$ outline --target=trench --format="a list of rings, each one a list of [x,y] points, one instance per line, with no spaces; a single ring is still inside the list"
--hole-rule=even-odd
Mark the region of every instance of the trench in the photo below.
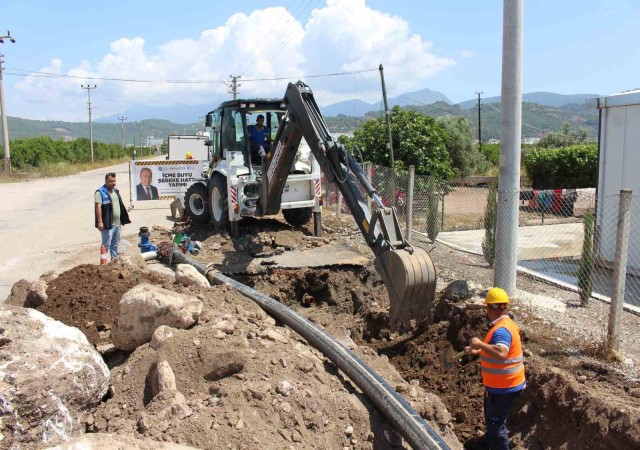
[[[237,280],[270,296],[321,325],[330,325],[331,317],[351,330],[351,337],[358,345],[365,345],[386,356],[406,381],[417,380],[423,388],[439,396],[453,418],[455,436],[470,450],[487,448],[484,443],[483,394],[479,364],[474,358],[465,355],[457,365],[445,367],[441,357],[449,347],[461,351],[472,336],[485,336],[488,326],[484,310],[465,309],[462,303],[456,304],[437,298],[433,323],[420,326],[411,333],[396,336],[387,326],[388,297],[383,283],[374,271],[360,267],[338,267],[327,269],[270,269],[264,274],[234,276]],[[620,425],[625,419],[618,417],[620,408],[604,404],[579,386],[569,373],[564,373],[556,368],[567,353],[566,348],[553,352],[548,351],[548,358],[536,358],[527,365],[528,387],[512,407],[509,424],[512,447],[534,449],[558,448],[575,449],[638,448],[637,423],[630,434],[628,426]],[[587,367],[583,364],[577,368],[580,373],[594,373],[595,379],[611,375],[604,366]],[[536,347],[533,337],[523,333],[523,345]],[[603,427],[603,421],[611,425]],[[550,342],[538,343],[547,346]]]

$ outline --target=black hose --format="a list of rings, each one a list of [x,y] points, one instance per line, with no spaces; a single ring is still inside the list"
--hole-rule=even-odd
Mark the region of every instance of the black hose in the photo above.
[[[351,379],[367,396],[377,408],[381,410],[393,425],[414,449],[449,449],[448,445],[439,436],[427,423],[388,383],[344,345],[301,315],[264,294],[218,272],[187,256],[178,250],[173,250],[172,262],[190,264],[209,279],[213,283],[231,285],[243,295],[254,301],[265,311],[294,330],[320,351]]]

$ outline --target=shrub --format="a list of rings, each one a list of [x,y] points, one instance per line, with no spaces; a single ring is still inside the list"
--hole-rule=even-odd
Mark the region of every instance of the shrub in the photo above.
[[[523,156],[523,165],[535,189],[565,188],[582,188],[595,187],[597,180],[598,165],[597,156],[597,143],[589,143],[553,149],[537,148],[526,151]]]
[[[485,235],[482,244],[482,251],[485,259],[492,269],[495,261],[496,230],[497,212],[497,182],[491,185],[488,193],[487,204],[484,215],[484,221]]]

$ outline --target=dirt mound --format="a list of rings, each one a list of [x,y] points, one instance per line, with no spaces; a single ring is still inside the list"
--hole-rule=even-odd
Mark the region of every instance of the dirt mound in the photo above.
[[[228,446],[236,448],[388,448],[397,440],[384,419],[337,368],[300,338],[264,315],[255,305],[224,285],[209,289],[179,286],[141,268],[110,264],[106,266],[79,266],[50,282],[47,303],[39,310],[84,331],[93,343],[108,341],[109,327],[117,318],[120,295],[142,281],[199,297],[205,305],[198,324],[190,330],[174,330],[174,336],[156,350],[145,344],[132,353],[111,354],[108,363],[112,369],[112,395],[86,421],[86,430],[128,433],[205,448]],[[460,351],[473,335],[483,337],[489,327],[484,312],[460,302],[437,302],[435,323],[401,335],[388,330],[388,299],[386,288],[371,265],[292,269],[275,268],[267,262],[272,255],[312,249],[327,251],[329,243],[369,254],[369,250],[348,222],[327,216],[324,239],[314,239],[310,226],[295,229],[278,220],[244,220],[239,240],[200,225],[153,230],[152,242],[168,241],[171,232],[184,231],[203,245],[197,258],[282,302],[328,330],[377,370],[394,387],[413,402],[421,414],[436,421],[441,432],[451,427],[468,449],[484,448],[479,436],[484,430],[482,415],[483,390],[478,361],[468,356],[447,370],[440,359],[449,346]],[[557,318],[558,326],[549,325],[550,319],[539,320],[525,307],[512,310],[523,331],[529,387],[514,406],[510,423],[513,444],[518,448],[602,449],[607,448],[634,449],[640,447],[640,414],[636,399],[640,394],[639,381],[622,372],[621,364],[598,359],[594,338],[605,311],[595,303]],[[449,281],[461,279],[474,281],[476,295],[493,282],[493,273],[480,258],[436,244],[430,254],[438,270],[440,292]],[[178,395],[159,396],[152,401],[149,375],[160,361],[167,361],[174,370]],[[244,361],[243,369],[214,382],[206,377],[224,352]],[[517,286],[534,293],[544,293],[568,304],[574,296],[520,277]],[[418,408],[419,402],[436,393],[449,410]],[[622,338],[633,344],[638,322],[625,317],[628,333]],[[13,298],[18,302],[28,286],[16,284]],[[417,237],[415,244],[429,247]]]
[[[48,298],[46,303],[36,308],[41,312],[68,325],[79,328],[87,337],[92,344],[110,342],[110,330],[116,321],[119,314],[119,303],[123,294],[136,285],[143,282],[158,284],[165,283],[166,279],[156,274],[128,265],[119,264],[115,262],[104,265],[81,265],[62,273],[50,283],[47,289]]]

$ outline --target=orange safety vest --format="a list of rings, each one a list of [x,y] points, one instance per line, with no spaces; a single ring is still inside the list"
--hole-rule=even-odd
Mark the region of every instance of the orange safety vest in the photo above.
[[[523,361],[523,354],[519,327],[508,316],[495,323],[485,337],[484,342],[488,345],[494,333],[498,328],[506,328],[512,336],[512,340],[507,357],[503,360],[490,357],[485,351],[481,351],[480,358],[483,383],[486,387],[501,389],[505,389],[515,387],[525,382],[525,373]]]

